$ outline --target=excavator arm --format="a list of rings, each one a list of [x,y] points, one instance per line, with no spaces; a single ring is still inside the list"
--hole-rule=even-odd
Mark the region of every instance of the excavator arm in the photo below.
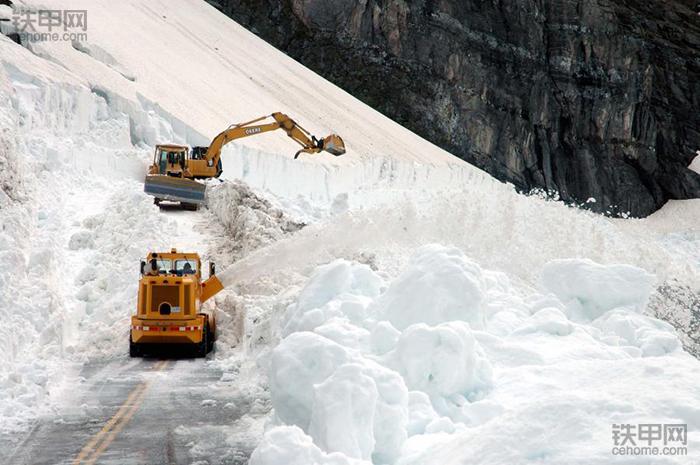
[[[209,166],[214,166],[219,162],[222,148],[231,141],[280,129],[284,130],[290,138],[299,144],[302,148],[295,153],[295,160],[302,153],[314,154],[323,151],[339,156],[345,153],[345,146],[343,140],[337,134],[332,134],[322,139],[318,139],[285,114],[277,112],[271,115],[262,117],[243,123],[233,125],[217,135],[212,141],[204,157]],[[273,117],[273,122],[262,124],[255,124]]]

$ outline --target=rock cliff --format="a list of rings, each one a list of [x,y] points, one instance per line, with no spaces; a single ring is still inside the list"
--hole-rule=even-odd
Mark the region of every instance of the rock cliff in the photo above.
[[[602,213],[649,215],[668,200],[700,197],[700,175],[687,168],[700,148],[700,18],[695,1],[667,0],[411,0],[219,0],[217,7],[253,32],[386,115],[456,155],[525,191],[543,189]]]

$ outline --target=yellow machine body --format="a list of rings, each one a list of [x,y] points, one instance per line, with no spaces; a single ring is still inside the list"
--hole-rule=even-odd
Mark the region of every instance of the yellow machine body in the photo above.
[[[136,313],[131,319],[131,332],[130,336],[131,352],[133,356],[140,355],[149,344],[188,344],[199,347],[200,355],[204,355],[212,348],[216,335],[216,321],[214,311],[203,308],[202,304],[224,288],[216,276],[212,275],[206,280],[202,280],[201,260],[196,253],[181,253],[174,249],[167,253],[152,253],[142,262]]]

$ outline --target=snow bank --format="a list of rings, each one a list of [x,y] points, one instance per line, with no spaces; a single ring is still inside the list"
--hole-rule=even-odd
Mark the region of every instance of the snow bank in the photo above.
[[[46,413],[62,401],[62,382],[86,360],[124,356],[128,331],[128,317],[135,305],[134,285],[138,278],[138,261],[150,247],[163,247],[173,231],[170,221],[156,218],[157,210],[146,196],[140,193],[145,165],[144,152],[131,146],[129,118],[109,106],[103,95],[94,92],[81,80],[57,65],[38,58],[21,47],[0,39],[0,98],[5,104],[0,107],[0,314],[5,324],[0,330],[0,348],[5,355],[0,364],[0,429],[20,430],[38,416]]]
[[[449,249],[438,246],[427,246],[418,250],[413,256],[406,269],[390,286],[377,302],[380,316],[391,323],[399,330],[405,329],[412,324],[422,322],[433,325],[449,321],[462,320],[468,322],[473,328],[482,328],[484,324],[484,316],[481,306],[484,285],[481,269],[477,264],[469,260],[456,248]]]
[[[338,260],[317,268],[302,291],[297,301],[288,308],[282,323],[282,335],[287,335],[297,331],[313,330],[335,317],[344,317],[351,321],[361,321],[366,318],[367,312],[366,308],[372,300],[380,294],[384,287],[383,280],[366,265],[354,263],[344,260]]]
[[[459,463],[487,431],[498,458],[489,462],[488,454],[479,456],[478,463],[524,463],[532,459],[554,464],[577,456],[576,451],[608,447],[610,423],[637,418],[671,418],[655,409],[691,395],[698,375],[678,368],[698,365],[682,351],[672,326],[642,314],[654,277],[632,266],[604,266],[588,260],[555,260],[545,265],[541,279],[548,294],[540,294],[527,287],[514,286],[503,274],[485,270],[458,249],[434,244],[417,249],[394,279],[383,277],[366,265],[339,259],[317,269],[278,322],[282,341],[274,348],[268,370],[275,417],[258,452],[272,459],[332,460],[319,454],[333,453],[333,460],[361,460],[379,464]],[[639,387],[647,383],[646,370],[654,374],[654,383],[660,382],[659,368],[669,364],[680,385],[668,394]],[[557,449],[546,449],[538,435],[545,431],[557,431],[562,417],[570,425],[588,424],[587,429],[565,427],[566,440],[550,439]],[[690,411],[681,409],[672,413],[688,424],[700,421]],[[434,459],[435,450],[451,443],[454,451]],[[505,438],[497,430],[516,432],[517,436]],[[502,450],[494,444],[500,440],[510,445]],[[613,378],[617,387],[600,387]],[[606,392],[602,398],[593,398],[597,389]],[[280,442],[274,449],[270,442],[273,436]],[[604,423],[595,427],[592,415]],[[546,414],[552,404],[559,410]],[[533,425],[533,432],[526,433],[526,425]],[[589,402],[596,413],[589,414]],[[525,444],[513,443],[519,437]]]
[[[421,323],[410,326],[403,332],[398,340],[394,356],[398,370],[404,378],[409,389],[425,392],[433,397],[439,396],[446,397],[457,395],[465,395],[486,389],[492,385],[492,372],[491,365],[472,334],[470,326],[460,321],[452,321],[433,327]],[[433,310],[429,307],[427,313]]]
[[[249,461],[249,465],[278,465],[282,464],[289,465],[370,465],[369,461],[356,460],[339,453],[333,453],[327,454],[314,444],[309,436],[305,435],[303,431],[294,426],[280,426],[266,432],[260,444],[253,453]]]
[[[299,230],[304,226],[303,222],[293,219],[281,208],[275,205],[269,200],[254,193],[248,185],[240,181],[233,181],[221,183],[217,180],[208,182],[207,193],[207,208],[213,215],[212,221],[218,221],[224,228],[225,238],[220,238],[218,244],[214,241],[213,254],[225,257],[229,260],[235,260],[244,256],[261,247],[279,240],[286,234]]]
[[[398,374],[381,366],[322,336],[308,332],[298,332],[287,337],[273,351],[270,369],[270,386],[276,415],[282,422],[299,426],[327,451],[342,452],[351,457],[368,459],[374,456],[377,461],[394,461],[406,436],[407,406],[407,391],[402,379]]]
[[[621,307],[626,307],[633,311],[640,312],[644,310],[653,289],[655,277],[644,270],[633,266],[625,265],[613,265],[603,266],[588,260],[569,259],[552,261],[543,268],[542,277],[542,283],[545,288],[556,295],[560,300],[566,304],[572,316],[592,320],[600,316],[609,310]]]

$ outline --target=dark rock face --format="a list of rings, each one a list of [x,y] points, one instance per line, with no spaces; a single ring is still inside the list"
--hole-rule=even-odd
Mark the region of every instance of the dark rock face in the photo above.
[[[695,0],[312,0],[218,0],[218,8],[283,51],[388,116],[454,154],[525,191],[538,188],[557,193],[566,201],[580,203],[595,197],[586,207],[615,215],[629,211],[633,216],[647,216],[669,200],[700,197],[700,175],[687,169],[700,145],[700,21]]]

